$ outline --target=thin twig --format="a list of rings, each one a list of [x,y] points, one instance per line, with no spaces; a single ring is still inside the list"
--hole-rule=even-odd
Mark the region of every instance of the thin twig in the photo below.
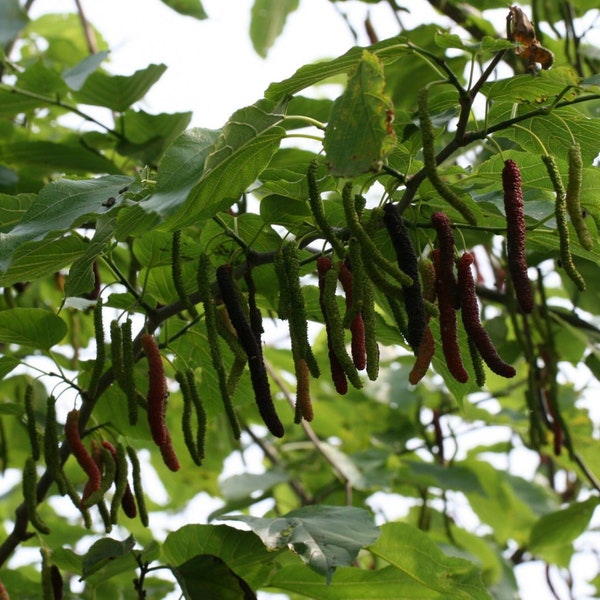
[[[308,422],[303,419],[300,423],[305,433],[316,449],[330,465],[344,485],[346,489],[347,501],[351,499],[351,484],[348,478],[345,474],[343,470],[329,454],[324,448],[322,443]],[[294,402],[286,383],[267,361],[264,362],[268,373],[275,382],[292,408],[294,407]]]
[[[276,466],[282,466],[282,461],[277,454],[276,450],[266,440],[259,437],[253,432],[251,428],[244,424],[242,424],[243,430],[251,437],[252,441],[256,444],[271,463]],[[303,506],[309,505],[314,503],[314,500],[297,478],[289,478],[287,483],[299,499]]]
[[[56,97],[47,96],[12,86],[0,83],[0,90],[22,96],[41,101],[45,104],[59,107],[79,116],[87,121],[97,125],[108,133],[121,140],[125,140],[127,138],[122,134],[82,111],[76,106],[63,102],[60,98]]]
[[[91,54],[96,54],[98,50],[95,34],[90,24],[85,15],[82,4],[80,0],[75,0],[76,5],[78,14],[83,28],[84,34],[88,48]]]

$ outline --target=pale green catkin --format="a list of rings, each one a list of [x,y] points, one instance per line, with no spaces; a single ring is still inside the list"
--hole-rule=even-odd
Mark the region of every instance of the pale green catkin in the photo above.
[[[586,289],[585,281],[575,265],[572,256],[570,246],[570,238],[567,219],[566,194],[558,168],[553,156],[549,155],[543,155],[542,159],[546,167],[556,193],[555,214],[560,245],[560,254],[562,266],[569,277],[581,292]]]
[[[428,90],[426,87],[421,89],[418,98],[419,116],[422,136],[424,168],[428,178],[433,186],[443,199],[461,214],[467,222],[473,225],[477,225],[477,220],[474,213],[467,205],[463,199],[457,194],[442,180],[437,169],[435,150],[435,137],[433,125],[429,114],[428,97]]]
[[[400,270],[398,266],[387,259],[380,251],[369,236],[362,225],[357,214],[354,199],[352,195],[352,185],[350,181],[344,187],[342,193],[342,199],[347,223],[353,235],[360,245],[363,253],[363,258],[368,257],[369,261],[380,268],[402,285],[409,286],[413,283],[411,278],[407,274]]]
[[[569,166],[568,175],[568,180],[566,192],[566,205],[571,221],[576,232],[580,243],[585,250],[592,250],[594,243],[590,232],[587,226],[580,200],[583,175],[583,162],[580,144],[576,143],[569,148],[568,155],[568,162]]]

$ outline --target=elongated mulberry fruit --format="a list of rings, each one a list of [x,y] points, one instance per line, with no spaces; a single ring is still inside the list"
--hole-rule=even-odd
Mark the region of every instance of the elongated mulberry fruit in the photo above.
[[[351,339],[351,352],[354,365],[358,370],[364,370],[366,366],[365,331],[364,323],[362,314],[360,312],[352,318],[350,323]],[[338,278],[341,283],[345,293],[347,310],[349,310],[353,302],[353,275],[351,271],[345,263],[341,261],[338,264]]]
[[[100,490],[101,480],[101,472],[93,458],[83,443],[80,436],[79,429],[79,410],[73,408],[67,415],[65,426],[65,438],[73,455],[81,467],[88,476],[88,481],[85,488],[85,493],[81,500],[82,506],[86,503],[87,499],[91,494]]]
[[[284,428],[276,412],[272,398],[266,369],[262,357],[262,351],[257,341],[250,325],[246,318],[234,283],[232,271],[230,265],[221,265],[217,270],[217,282],[230,319],[240,342],[248,358],[248,364],[257,406],[263,421],[273,435],[281,438],[284,434]]]
[[[442,344],[442,349],[447,366],[450,372],[457,381],[465,384],[468,380],[468,373],[464,366],[458,341],[457,320],[455,304],[455,300],[448,287],[444,285],[440,256],[441,253],[432,253],[432,257],[436,271],[437,283],[436,282],[439,310],[440,329]]]
[[[149,427],[154,441],[157,446],[163,446],[166,442],[168,434],[165,419],[167,392],[168,394],[166,379],[160,351],[155,339],[151,334],[143,334],[141,338],[141,344],[148,361],[148,370],[149,380],[147,396],[148,407],[147,411]]]
[[[346,351],[345,345],[342,319],[338,309],[335,291],[337,276],[333,268],[333,263],[329,257],[322,256],[317,259],[317,267],[319,283],[319,300],[325,323],[332,379],[338,393],[343,394],[345,388],[347,391],[346,377],[357,390],[362,386],[362,381],[359,376],[352,360]],[[342,379],[340,369],[345,374]]]
[[[455,243],[450,220],[444,212],[439,211],[432,214],[431,219],[432,224],[436,230],[439,253],[439,268],[437,272],[437,276],[440,284],[438,287],[443,287],[445,296],[449,299],[454,308],[458,308],[459,304],[456,275],[455,274],[455,260],[454,251]]]
[[[584,215],[580,200],[583,175],[583,162],[580,144],[576,143],[569,148],[568,155],[569,164],[568,181],[566,192],[566,205],[573,225],[575,229],[580,243],[587,250],[592,250],[593,246],[593,239],[585,221]]]
[[[403,284],[402,288],[404,293],[406,312],[408,317],[408,341],[415,352],[419,349],[423,337],[426,324],[426,319],[423,299],[419,276],[417,256],[407,228],[395,205],[387,202],[384,207],[384,215],[383,220],[393,245],[396,255],[399,268],[412,278],[412,285],[408,286]]]
[[[524,312],[530,314],[533,310],[534,304],[530,280],[527,272],[528,268],[526,257],[525,239],[526,232],[523,197],[520,171],[514,160],[510,159],[505,161],[502,176],[505,212],[507,221],[507,254],[509,269],[518,302]]]
[[[473,255],[466,251],[458,261],[458,287],[460,294],[462,320],[467,334],[473,341],[481,357],[491,370],[501,376],[508,378],[515,377],[516,371],[513,367],[501,359],[480,320],[475,285],[471,269],[473,262]]]
[[[430,364],[435,352],[435,342],[430,327],[426,325],[422,340],[417,352],[416,360],[409,374],[409,381],[412,385],[416,385],[425,375],[429,368]]]
[[[546,167],[553,185],[556,194],[555,209],[555,216],[560,245],[560,254],[562,266],[569,277],[576,285],[580,291],[584,291],[586,287],[585,281],[575,265],[571,251],[570,244],[570,237],[567,219],[567,213],[566,194],[558,166],[552,155],[543,155],[542,159]]]

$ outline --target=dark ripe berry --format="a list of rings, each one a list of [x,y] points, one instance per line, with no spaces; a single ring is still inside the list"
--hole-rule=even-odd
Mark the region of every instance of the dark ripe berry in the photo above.
[[[466,383],[468,380],[468,374],[463,363],[458,338],[457,321],[455,305],[455,300],[451,293],[449,288],[445,286],[442,277],[443,270],[441,266],[441,252],[432,256],[436,271],[437,281],[440,329],[442,344],[442,349],[447,366],[453,377],[460,383]]]
[[[520,171],[515,161],[509,159],[505,161],[502,176],[505,212],[507,221],[507,254],[509,269],[518,302],[525,313],[532,313],[534,304],[530,281],[527,270],[525,239],[526,232],[523,197]]]
[[[452,230],[452,225],[448,217],[445,213],[440,211],[432,214],[431,219],[432,224],[436,230],[439,253],[439,266],[438,279],[444,289],[444,293],[451,303],[454,308],[459,308],[459,302],[457,288],[457,282],[454,270],[455,266],[455,256],[454,251],[455,247],[454,236]]]
[[[257,406],[263,421],[273,435],[281,438],[284,434],[284,428],[276,412],[272,399],[268,377],[262,356],[262,351],[249,323],[246,319],[234,281],[230,265],[221,265],[217,270],[217,282],[231,322],[241,344],[248,358],[248,365]]]
[[[461,313],[463,324],[468,335],[473,341],[481,357],[491,370],[501,376],[508,378],[515,377],[516,371],[513,367],[500,358],[489,336],[481,324],[474,280],[471,270],[473,262],[473,254],[465,252],[458,261],[458,282],[461,304]]]
[[[351,352],[354,365],[358,370],[364,370],[366,366],[365,331],[364,323],[362,314],[358,313],[353,318],[350,324],[351,338]],[[351,308],[353,301],[353,275],[349,268],[341,260],[338,265],[338,277],[341,283],[345,293],[347,310]]]
[[[405,306],[408,319],[408,341],[415,352],[419,349],[423,337],[426,324],[426,318],[422,292],[419,277],[419,272],[417,256],[408,230],[395,205],[388,202],[384,207],[384,215],[383,219],[395,251],[399,268],[412,278],[412,286],[402,285],[405,301]]]

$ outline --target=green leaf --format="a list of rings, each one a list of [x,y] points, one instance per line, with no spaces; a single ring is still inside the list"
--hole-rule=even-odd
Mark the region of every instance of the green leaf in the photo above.
[[[63,339],[67,333],[66,323],[58,316],[43,309],[31,308],[14,308],[0,311],[0,342],[16,344],[44,350],[48,350]]]
[[[82,562],[83,570],[83,577],[87,578],[95,572],[103,567],[110,561],[128,554],[132,551],[135,543],[132,536],[121,542],[111,538],[106,538],[99,540],[92,545],[85,555]]]
[[[573,541],[585,531],[589,524],[594,512],[600,501],[599,497],[592,497],[587,500],[574,503],[564,509],[543,516],[533,525],[527,549],[544,560],[562,567],[567,568],[573,551]]]
[[[498,101],[505,100],[511,102],[517,102],[537,104],[541,104],[563,92],[567,87],[575,87],[579,85],[579,80],[575,72],[567,67],[557,67],[550,70],[540,72],[534,79],[529,75],[520,75],[485,84],[481,91],[489,100]],[[572,99],[575,95],[575,91],[564,94],[563,99]]]
[[[446,32],[440,31],[435,34],[435,42],[437,46],[443,49],[455,48],[462,50],[469,51],[469,45],[457,34],[453,34]]]
[[[402,571],[391,566],[376,570],[363,570],[347,567],[340,568],[336,571],[334,583],[329,584],[314,572],[303,566],[288,566],[276,571],[269,581],[269,586],[292,592],[312,600],[388,600],[392,599],[397,600],[445,600],[446,596],[438,593],[423,585]]]
[[[304,66],[299,69],[289,78],[280,82],[272,83],[265,92],[265,97],[272,100],[282,100],[304,89],[334,76],[347,73],[359,63],[362,58],[363,49],[359,47],[353,47],[343,55],[332,60]],[[406,37],[398,36],[370,46],[369,51],[378,56],[384,63],[398,59],[401,54],[411,52],[406,43]]]
[[[158,160],[169,144],[184,131],[193,116],[191,112],[169,114],[165,113],[153,115],[141,110],[128,110],[119,118],[119,128],[126,132],[127,139],[118,141],[117,150],[122,155],[135,157],[144,163],[152,163]]]
[[[42,98],[32,98],[22,95],[10,88],[8,89],[0,89],[0,117],[11,117],[20,113],[27,113],[38,107],[44,106],[48,103]]]
[[[303,507],[291,512],[283,517],[272,519],[238,515],[222,517],[226,520],[239,520],[249,525],[254,532],[258,535],[269,550],[279,550],[287,546],[314,570],[330,581],[337,566],[350,566],[361,548],[373,542],[380,534],[373,523],[371,515],[365,510],[353,507],[337,507],[321,505]]]
[[[112,211],[111,213],[105,216],[99,217],[94,235],[86,250],[85,254],[72,264],[69,273],[65,286],[65,296],[80,296],[90,291],[94,285],[94,280],[93,265],[98,256],[102,251],[111,239],[114,233],[116,222],[116,212]]]
[[[16,37],[19,32],[24,28],[28,21],[27,16],[20,6],[18,0],[4,0],[0,5],[0,46],[4,46]]]
[[[299,4],[299,0],[255,0],[251,12],[250,37],[255,50],[261,57],[265,58],[269,50],[272,46],[283,30],[286,21],[289,14],[297,9]]]
[[[7,232],[19,222],[29,207],[37,197],[33,194],[20,194],[16,195],[0,194],[0,232]]]
[[[160,554],[160,547],[155,541],[151,541],[142,551],[134,550],[135,541],[132,535],[122,541],[106,537],[95,542],[83,557],[82,562],[82,578],[93,588],[102,588],[109,579],[126,573],[129,580],[141,563],[149,563],[157,559]]]
[[[162,0],[163,3],[180,14],[193,17],[200,20],[207,19],[208,17],[200,1],[201,0]]]
[[[106,107],[117,112],[123,112],[137,101],[144,97],[147,92],[160,78],[166,70],[166,64],[152,64],[144,69],[138,70],[129,76],[111,75],[99,72],[91,73],[80,90],[74,94],[76,100],[80,103]]]
[[[50,274],[55,273],[75,260],[85,252],[87,245],[85,241],[79,237],[69,236],[56,239],[46,239],[39,241],[26,242],[19,245],[12,255],[12,260],[9,267],[0,277],[0,285],[7,286],[19,282],[33,281],[40,278],[46,277]]]
[[[418,582],[424,587],[440,594],[446,599],[477,600],[489,599],[490,597],[483,584],[479,568],[474,564],[464,559],[445,555],[426,533],[404,523],[397,522],[384,525],[381,529],[382,534],[375,544],[368,548],[371,552]]]
[[[131,182],[131,178],[122,176],[107,176],[89,180],[71,180],[61,179],[46,186],[39,194],[36,200],[28,209],[19,223],[8,233],[0,235],[0,270],[5,271],[10,263],[12,254],[19,246],[28,241],[42,239],[51,232],[62,232],[79,223],[86,217],[105,212],[106,208],[103,204],[107,198],[117,196],[120,189]]]
[[[248,497],[260,490],[266,491],[278,484],[288,481],[290,477],[284,470],[278,469],[273,469],[262,474],[256,474],[246,473],[229,477],[220,482],[220,487],[224,498],[229,501],[233,501],[243,499]]]
[[[65,172],[71,174],[106,173],[119,173],[119,169],[114,163],[100,154],[85,147],[76,139],[59,143],[42,140],[36,140],[24,142],[18,141],[0,146],[0,160],[8,164],[23,165],[36,167],[46,172]]]
[[[63,79],[70,89],[77,91],[81,90],[87,79],[92,73],[96,71],[108,55],[109,51],[102,51],[88,56],[76,65],[64,72]]]
[[[56,95],[61,97],[67,90],[64,81],[55,70],[47,66],[39,59],[31,65],[23,72],[19,74],[16,85],[17,88],[38,94],[46,95],[51,97]]]
[[[206,159],[219,134],[217,130],[194,128],[181,134],[166,151],[159,165],[155,193],[147,200],[140,203],[140,207],[148,212],[152,212],[162,216],[173,213],[180,205],[184,203],[190,191],[202,176]]]
[[[216,556],[202,554],[195,557],[180,566],[173,568],[173,572],[183,589],[186,598],[193,600],[204,600],[208,598],[217,598],[221,600],[255,600],[256,596],[245,580],[235,574],[222,559]]]
[[[0,357],[0,380],[4,378],[7,375],[15,368],[21,363],[17,358],[8,356]]]
[[[262,199],[260,205],[260,214],[266,223],[282,225],[291,228],[297,227],[299,225],[310,220],[312,216],[306,200],[300,200],[277,194],[271,194]]]
[[[334,103],[323,143],[332,176],[352,177],[366,172],[379,170],[384,157],[393,150],[396,140],[396,135],[391,124],[393,116],[393,104],[385,92],[385,81],[382,63],[375,55],[365,50],[359,63],[350,75],[346,90]]]
[[[201,218],[207,218],[228,207],[239,198],[258,177],[276,151],[286,131],[281,126],[284,117],[285,103],[277,104],[263,99],[251,106],[241,109],[234,113],[219,135],[206,160],[204,170],[200,179],[174,215],[169,214],[166,225],[171,231],[195,223]]]
[[[165,559],[172,565],[182,565],[199,555],[210,555],[218,557],[226,563],[228,567],[255,587],[262,584],[272,566],[271,564],[278,553],[268,552],[258,537],[251,532],[245,531],[222,525],[186,525],[168,535],[162,548]]]
[[[555,155],[557,159],[565,160],[569,148],[573,145],[573,139],[576,139],[582,150],[582,157],[585,165],[591,165],[597,156],[597,141],[600,136],[600,123],[598,119],[589,119],[574,107],[565,107],[551,112],[543,118],[533,118],[523,121],[516,127],[511,127],[495,135],[505,137],[518,143],[524,151],[541,155],[543,151],[540,141],[549,153]],[[569,127],[565,128],[565,122],[569,122]],[[583,189],[587,189],[584,184]]]

